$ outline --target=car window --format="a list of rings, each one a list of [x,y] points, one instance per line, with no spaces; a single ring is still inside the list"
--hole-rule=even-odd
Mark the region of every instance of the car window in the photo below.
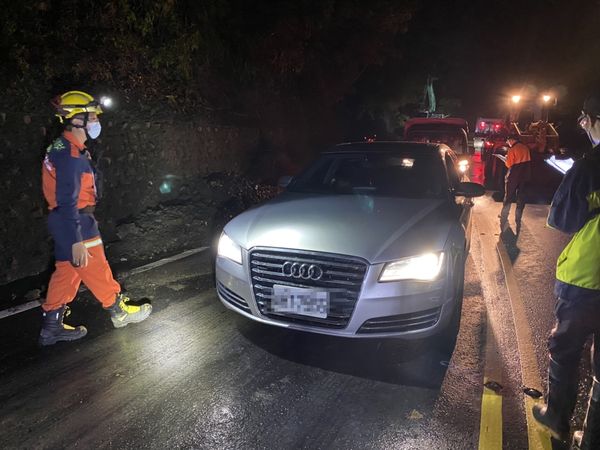
[[[433,124],[415,124],[409,128],[408,133],[423,132],[440,132],[455,133],[465,131],[463,127],[457,125],[447,124]]]
[[[408,198],[438,198],[444,195],[448,187],[447,179],[441,158],[430,152],[390,152],[374,152],[339,154],[328,154],[318,160],[290,184],[287,191],[332,194],[365,194],[377,196],[388,196]]]
[[[453,189],[458,189],[460,182],[460,176],[457,167],[457,160],[451,157],[450,153],[446,153],[445,159],[446,163],[446,167],[448,178],[450,184]]]
[[[468,147],[466,138],[462,129],[453,132],[451,131],[426,130],[410,131],[407,136],[407,139],[412,141],[432,143],[442,143],[447,145],[457,153],[462,154],[468,153]]]

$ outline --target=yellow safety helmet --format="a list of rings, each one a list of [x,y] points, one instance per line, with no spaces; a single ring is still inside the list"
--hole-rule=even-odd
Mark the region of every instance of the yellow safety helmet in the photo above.
[[[59,96],[52,100],[52,104],[56,111],[56,115],[62,124],[65,119],[69,119],[78,114],[85,113],[92,113],[101,114],[103,111],[99,102],[95,100],[93,96],[81,91],[70,91]]]

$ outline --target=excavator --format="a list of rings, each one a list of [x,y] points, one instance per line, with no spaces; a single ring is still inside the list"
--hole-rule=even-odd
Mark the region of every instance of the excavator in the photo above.
[[[555,184],[560,181],[560,176],[557,180],[557,174],[550,170],[545,162],[549,158],[556,155],[560,155],[560,145],[559,134],[554,125],[546,120],[532,121],[524,125],[514,120],[507,123],[507,133],[517,135],[522,143],[529,147],[532,161],[532,185],[537,186],[537,190],[546,190],[550,192]],[[504,192],[504,179],[507,171],[504,161],[508,149],[505,143],[506,136],[489,137],[484,143],[484,147],[487,158],[482,151],[482,161],[484,161],[484,183],[487,188],[498,191],[498,196]]]
[[[456,154],[458,158],[458,170],[464,174],[469,170],[472,149],[469,145],[468,140],[469,126],[466,119],[454,117],[450,117],[436,111],[437,107],[433,83],[437,79],[431,76],[428,76],[423,95],[423,100],[419,117],[414,117],[407,120],[404,127],[404,140],[422,142],[443,143],[449,146]]]

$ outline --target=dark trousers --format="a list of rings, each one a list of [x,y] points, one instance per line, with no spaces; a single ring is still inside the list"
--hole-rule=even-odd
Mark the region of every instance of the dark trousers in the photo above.
[[[510,210],[511,204],[516,198],[516,204],[515,219],[517,226],[517,230],[520,230],[523,213],[525,205],[525,193],[527,186],[527,181],[522,180],[517,177],[512,177],[508,176],[505,181],[505,192],[502,209],[500,214],[501,224],[507,223]]]
[[[593,334],[594,338],[592,350],[592,368],[596,377],[600,376],[600,292],[597,298],[586,298],[567,300],[558,298],[555,308],[556,324],[551,333],[548,344],[551,361],[558,367],[561,373],[560,379],[566,381],[565,378],[572,382],[577,383],[577,371],[584,345],[589,337]]]
[[[578,369],[583,349],[588,338],[592,335],[594,336],[594,344],[592,348],[592,366],[596,376],[600,374],[600,298],[582,298],[568,300],[561,298],[557,300],[555,308],[556,324],[552,331],[548,341],[550,357],[548,372],[548,387],[547,402],[549,414],[554,417],[556,430],[568,436],[569,428],[569,422],[577,400],[578,384]]]
[[[528,182],[520,179],[516,177],[512,177],[508,176],[505,181],[505,187],[504,204],[510,203],[516,200],[517,205],[517,209],[523,209],[525,204],[525,193],[527,186]]]

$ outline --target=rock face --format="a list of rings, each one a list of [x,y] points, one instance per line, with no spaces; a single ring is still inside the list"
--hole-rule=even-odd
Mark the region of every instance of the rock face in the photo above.
[[[244,178],[249,162],[254,160],[259,140],[259,130],[248,127],[215,126],[203,123],[201,119],[181,121],[167,120],[136,120],[121,121],[105,117],[101,138],[91,149],[100,172],[99,185],[103,193],[96,212],[110,261],[145,261],[194,246],[209,245],[227,218],[261,198],[256,187]],[[48,115],[1,113],[0,118],[0,169],[4,176],[0,180],[0,286],[47,270],[52,260],[52,243],[46,230],[46,207],[41,188],[41,162],[50,137]]]

